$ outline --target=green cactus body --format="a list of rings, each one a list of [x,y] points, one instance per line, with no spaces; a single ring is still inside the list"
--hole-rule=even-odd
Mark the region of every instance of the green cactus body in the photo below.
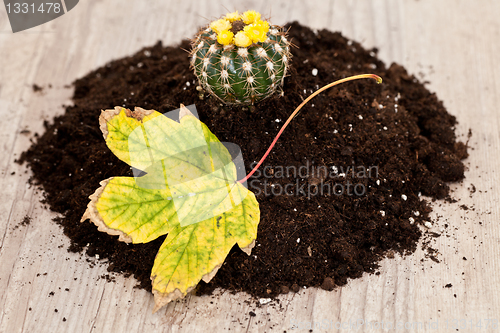
[[[203,89],[215,96],[225,103],[230,104],[253,104],[268,97],[280,89],[287,71],[291,56],[290,51],[290,43],[286,38],[286,34],[280,26],[272,26],[267,35],[266,41],[254,43],[247,47],[239,47],[233,44],[227,45],[218,44],[216,33],[209,28],[199,33],[193,44],[191,55],[191,65]]]

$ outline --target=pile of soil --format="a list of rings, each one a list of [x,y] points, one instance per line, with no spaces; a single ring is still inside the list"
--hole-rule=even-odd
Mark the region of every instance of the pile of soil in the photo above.
[[[129,166],[117,159],[106,146],[97,121],[101,110],[121,106],[132,109],[136,106],[166,112],[178,108],[180,104],[196,104],[200,117],[221,141],[233,142],[241,147],[247,170],[262,156],[283,123],[304,98],[323,85],[347,76],[364,73],[375,73],[385,80],[379,85],[370,80],[351,82],[327,91],[311,101],[287,129],[257,175],[248,183],[260,203],[261,217],[256,246],[249,257],[235,246],[214,279],[208,284],[200,283],[198,291],[204,293],[220,287],[236,291],[244,291],[256,296],[270,296],[307,286],[322,286],[325,290],[346,284],[349,278],[359,278],[364,272],[375,273],[381,257],[397,252],[403,255],[413,252],[422,233],[420,225],[429,219],[430,206],[420,195],[441,199],[448,195],[449,186],[445,183],[464,179],[464,166],[461,161],[467,156],[466,145],[457,141],[454,133],[455,117],[449,114],[435,95],[401,66],[393,64],[388,68],[376,57],[377,49],[365,50],[357,43],[346,39],[341,34],[323,30],[316,32],[295,22],[287,25],[294,47],[290,75],[285,79],[284,96],[275,96],[251,107],[224,106],[214,98],[197,90],[197,81],[189,67],[189,41],[183,41],[180,46],[164,47],[159,43],[128,57],[113,61],[74,82],[74,106],[67,106],[65,114],[45,123],[46,131],[21,158],[33,171],[33,182],[43,187],[46,202],[52,210],[61,214],[57,221],[71,240],[70,251],[85,251],[89,255],[109,260],[109,271],[133,275],[144,289],[151,290],[150,273],[156,253],[165,237],[147,244],[127,245],[100,231],[89,221],[79,223],[91,195],[98,187],[100,181],[111,176],[132,175]],[[286,166],[307,172],[286,174]],[[291,183],[286,194],[279,192]]]

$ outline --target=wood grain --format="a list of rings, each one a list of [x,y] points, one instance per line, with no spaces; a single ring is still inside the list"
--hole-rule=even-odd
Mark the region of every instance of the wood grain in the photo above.
[[[500,320],[500,285],[499,172],[500,146],[498,105],[500,101],[500,2],[494,0],[470,1],[461,0],[419,1],[373,0],[300,1],[296,0],[266,2],[261,0],[243,1],[136,1],[103,0],[81,2],[73,10],[56,20],[24,32],[11,34],[5,11],[0,12],[0,332],[291,332],[293,323],[319,323],[314,332],[390,332],[376,323],[407,324],[400,332],[489,332],[497,332],[486,320]],[[380,275],[364,276],[333,292],[309,289],[280,297],[278,302],[258,307],[244,294],[232,295],[226,292],[204,297],[190,297],[170,304],[153,316],[153,298],[148,292],[134,289],[135,279],[116,276],[116,282],[107,282],[99,276],[107,273],[105,263],[90,259],[96,266],[91,268],[85,256],[67,252],[68,242],[59,227],[50,220],[55,216],[39,202],[43,195],[26,183],[31,173],[14,162],[21,152],[29,147],[32,134],[43,132],[43,122],[63,112],[62,104],[69,104],[72,91],[66,85],[110,60],[126,56],[161,39],[165,45],[174,44],[194,34],[198,27],[226,12],[225,7],[229,10],[255,9],[272,16],[273,23],[282,24],[294,19],[315,29],[337,30],[368,47],[379,47],[379,56],[388,64],[394,61],[402,64],[412,73],[430,82],[428,86],[458,119],[457,134],[465,141],[470,128],[473,134],[465,181],[451,186],[457,203],[434,202],[434,231],[443,235],[431,241],[431,246],[439,250],[439,263],[424,259],[426,253],[421,248],[409,257],[382,260]],[[455,320],[466,319],[466,329],[452,326]],[[27,227],[19,225],[26,214],[34,219]],[[32,83],[45,87],[42,92],[33,92]],[[481,319],[483,328],[472,327]],[[459,205],[466,205],[474,209],[462,210]],[[471,195],[471,183],[478,190]],[[31,134],[20,133],[27,129]]]

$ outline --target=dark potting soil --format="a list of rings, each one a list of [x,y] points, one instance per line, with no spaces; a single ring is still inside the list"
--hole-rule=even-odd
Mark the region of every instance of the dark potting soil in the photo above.
[[[323,30],[316,33],[297,23],[291,23],[289,33],[294,47],[291,72],[285,81],[283,97],[275,96],[252,107],[234,107],[221,105],[219,101],[197,90],[197,81],[189,67],[188,40],[175,47],[164,47],[159,43],[128,57],[111,62],[74,82],[74,106],[67,106],[65,114],[45,123],[46,131],[21,158],[33,171],[33,181],[43,187],[46,203],[62,216],[57,220],[71,240],[70,251],[86,251],[88,255],[109,260],[109,271],[133,275],[143,288],[150,290],[150,273],[154,259],[164,237],[147,244],[129,245],[99,231],[90,221],[80,222],[90,196],[99,186],[100,181],[112,176],[131,175],[129,166],[117,159],[108,149],[99,128],[98,119],[101,110],[121,106],[132,109],[136,106],[166,112],[178,108],[180,104],[195,104],[200,117],[220,140],[240,145],[247,169],[262,156],[286,119],[305,98],[323,85],[347,76],[364,73],[376,73],[385,80],[379,86],[372,80],[351,82],[334,88],[314,98],[291,123],[258,173],[249,181],[249,187],[256,195],[260,205],[261,215],[256,246],[249,257],[235,246],[210,284],[200,283],[198,292],[204,293],[220,287],[235,291],[244,291],[256,296],[270,296],[307,286],[318,286],[329,290],[363,274],[375,272],[382,257],[397,252],[403,255],[413,252],[421,235],[422,223],[428,220],[431,207],[419,194],[441,199],[448,195],[449,186],[445,183],[464,179],[464,166],[460,160],[467,157],[466,145],[457,141],[454,133],[455,117],[449,114],[435,95],[401,66],[394,64],[388,68],[376,57],[377,49],[365,50],[357,42],[349,41],[340,34]]]

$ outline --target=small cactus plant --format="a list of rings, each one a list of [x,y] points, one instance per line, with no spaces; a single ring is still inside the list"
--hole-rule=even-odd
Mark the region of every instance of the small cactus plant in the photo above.
[[[191,53],[191,65],[203,89],[227,104],[253,104],[270,96],[281,88],[291,59],[290,45],[283,27],[272,25],[261,19],[261,15],[254,11],[247,11],[240,15],[237,11],[214,21],[205,29],[200,31],[193,41]]]

